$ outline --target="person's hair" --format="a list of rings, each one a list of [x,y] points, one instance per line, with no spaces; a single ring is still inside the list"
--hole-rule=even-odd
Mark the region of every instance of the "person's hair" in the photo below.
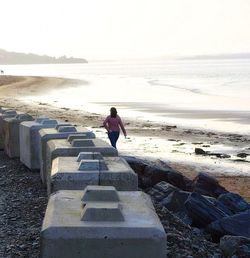
[[[115,107],[111,107],[110,112],[111,117],[115,118],[117,115],[117,111]]]

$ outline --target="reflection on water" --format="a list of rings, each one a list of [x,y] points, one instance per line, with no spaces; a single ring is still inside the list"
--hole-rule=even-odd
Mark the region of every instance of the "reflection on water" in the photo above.
[[[111,105],[117,106],[123,116],[181,125],[201,128],[243,133],[249,133],[250,95],[250,60],[239,60],[181,61],[151,60],[91,62],[87,64],[51,65],[21,65],[3,67],[6,74],[21,75],[55,76],[69,78],[82,79],[89,82],[79,86],[50,92],[40,96],[34,97],[27,96],[26,101],[40,101],[63,107],[82,109],[89,111],[106,114]]]

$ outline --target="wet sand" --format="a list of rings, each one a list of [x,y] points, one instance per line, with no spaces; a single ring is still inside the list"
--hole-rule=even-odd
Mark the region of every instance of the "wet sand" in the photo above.
[[[240,194],[250,201],[250,191],[248,186],[250,185],[250,155],[243,158],[236,156],[240,153],[250,154],[250,135],[244,135],[218,132],[189,128],[183,128],[178,126],[155,123],[151,121],[143,121],[126,118],[124,121],[129,137],[126,139],[120,137],[118,147],[121,155],[133,155],[147,157],[155,159],[160,158],[167,162],[174,168],[192,179],[198,172],[206,172],[211,173],[216,176],[220,183],[229,190]],[[11,107],[24,112],[27,112],[35,116],[44,115],[49,117],[71,122],[78,125],[89,127],[95,132],[97,136],[107,140],[105,131],[102,127],[103,115],[95,113],[91,113],[78,109],[71,109],[64,107],[56,107],[52,104],[44,102],[24,102],[19,100],[20,97],[30,95],[35,96],[44,92],[65,87],[72,86],[77,87],[82,81],[58,78],[32,77],[22,77],[0,76],[0,106]],[[219,158],[215,156],[208,156],[196,155],[194,151],[196,147],[212,152],[224,154],[228,154],[231,158]],[[175,111],[168,110],[174,115]],[[115,104],[119,109],[119,103]],[[194,111],[194,116],[198,114]]]

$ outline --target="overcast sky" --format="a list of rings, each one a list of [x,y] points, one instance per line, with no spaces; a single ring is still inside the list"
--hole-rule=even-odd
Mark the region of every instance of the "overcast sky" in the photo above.
[[[250,0],[21,0],[1,0],[0,11],[0,24],[1,28],[0,39],[0,48],[12,51],[31,53],[46,54],[56,56],[64,55],[80,57],[89,59],[120,58],[185,55],[228,53],[250,52]]]

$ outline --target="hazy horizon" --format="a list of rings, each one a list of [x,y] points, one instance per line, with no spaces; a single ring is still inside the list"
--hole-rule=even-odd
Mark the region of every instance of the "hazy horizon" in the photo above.
[[[89,59],[105,59],[165,57],[226,54],[235,53],[250,53],[250,32],[248,28],[250,24],[250,2],[246,0],[163,0],[129,0],[125,1],[119,0],[74,0],[70,1],[62,0],[49,1],[49,0],[38,1],[26,0],[22,1],[14,0],[1,2],[1,14],[0,18],[1,30],[1,48],[14,52],[31,53],[58,57],[63,55]]]
[[[175,55],[163,56],[154,56],[134,57],[129,57],[125,58],[125,57],[121,58],[117,57],[118,58],[98,58],[86,60],[89,61],[109,61],[130,60],[143,60],[156,59],[176,60],[181,59],[179,60],[192,59],[196,60],[209,59],[239,59],[241,58],[246,59],[244,58],[250,59],[250,52],[246,52],[248,53],[226,53],[210,54],[204,55],[200,54],[194,55],[179,55],[173,56]],[[0,51],[2,50],[7,52],[9,53],[31,55],[35,55],[43,57],[45,56],[48,57],[56,58],[56,59],[64,57],[67,58],[79,58],[76,56],[68,56],[64,54],[60,56],[51,55],[35,53],[27,52],[26,53],[13,51],[6,49],[2,49],[0,45]]]

